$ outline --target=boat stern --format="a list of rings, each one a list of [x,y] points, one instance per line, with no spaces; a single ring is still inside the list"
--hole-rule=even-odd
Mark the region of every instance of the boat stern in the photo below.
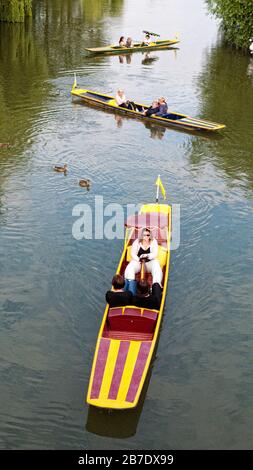
[[[125,340],[100,337],[97,344],[87,397],[87,403],[97,407],[112,409],[124,409],[133,408],[137,405],[151,359],[153,350],[153,341]]]

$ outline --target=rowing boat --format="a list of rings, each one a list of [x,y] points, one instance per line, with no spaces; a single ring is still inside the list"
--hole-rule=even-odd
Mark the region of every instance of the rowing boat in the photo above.
[[[149,369],[155,347],[157,343],[164,307],[168,278],[170,254],[171,222],[171,205],[155,203],[143,205],[139,213],[129,217],[126,222],[125,244],[116,274],[123,274],[127,265],[131,258],[130,252],[132,243],[143,228],[150,228],[152,235],[158,241],[158,259],[163,272],[163,288],[160,309],[158,310],[137,307],[133,305],[121,307],[110,308],[107,303],[97,340],[87,396],[87,402],[91,405],[103,408],[126,409],[136,407]],[[152,275],[148,274],[148,282],[152,285]],[[141,274],[136,274],[137,280]]]
[[[139,42],[134,43],[132,47],[121,46],[117,45],[112,45],[104,47],[92,48],[85,48],[85,50],[91,53],[96,54],[118,54],[130,53],[138,51],[141,51],[167,49],[179,42],[177,38],[169,40],[160,40],[152,42],[148,45],[143,45],[143,43],[137,43]]]
[[[111,96],[85,89],[77,88],[75,79],[71,92],[72,95],[87,103],[100,107],[108,109],[137,118],[142,120],[164,125],[167,126],[185,130],[217,131],[226,127],[225,125],[197,118],[194,118],[187,115],[178,113],[173,111],[169,111],[166,118],[161,116],[152,115],[148,117],[141,112],[130,109],[123,108],[118,106],[113,96]],[[137,108],[145,110],[149,107],[140,103],[134,103]]]

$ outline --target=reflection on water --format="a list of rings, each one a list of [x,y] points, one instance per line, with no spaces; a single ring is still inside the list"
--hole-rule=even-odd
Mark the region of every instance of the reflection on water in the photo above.
[[[207,114],[211,119],[215,119],[226,124],[226,128],[223,134],[224,138],[215,149],[211,146],[207,147],[203,147],[201,141],[194,140],[192,150],[193,159],[196,160],[196,154],[201,155],[205,158],[209,158],[212,163],[224,171],[232,179],[241,179],[242,174],[247,175],[248,184],[253,189],[253,163],[252,159],[253,143],[253,134],[251,130],[253,127],[253,115],[252,111],[253,99],[253,89],[252,82],[249,76],[249,60],[248,56],[244,55],[233,49],[227,48],[221,43],[217,47],[206,54],[206,65],[203,70],[198,79],[199,85],[202,95],[202,107],[201,114],[204,118]],[[200,157],[198,164],[202,161]]]
[[[29,19],[25,24],[12,24],[0,23],[0,54],[1,58],[0,77],[0,95],[1,99],[0,112],[0,120],[1,140],[9,141],[12,144],[24,140],[24,146],[27,142],[26,135],[38,113],[41,113],[41,108],[46,102],[49,88],[45,82],[48,76],[48,68],[46,58],[33,36],[32,23]]]
[[[105,410],[101,409],[91,406],[89,406],[88,414],[86,426],[87,431],[101,436],[110,437],[121,439],[133,436],[136,434],[139,419],[142,411],[144,399],[140,399],[137,407],[133,409],[127,410]]]
[[[151,52],[145,52],[144,55],[142,52],[142,56],[143,55],[145,56],[141,58],[141,64],[146,66],[150,65],[159,60],[159,56],[158,56]],[[120,65],[121,64],[131,64],[133,54],[123,54],[125,55],[119,55],[118,57]]]
[[[60,26],[68,23],[69,25],[75,20],[81,18],[87,24],[96,26],[99,21],[106,16],[111,16],[120,15],[123,7],[124,0],[52,0],[37,0],[33,6],[33,15],[37,21],[45,20],[49,24],[58,24],[60,33]]]
[[[122,116],[116,113],[115,114],[115,119],[117,127],[120,128],[123,126],[123,120]]]
[[[251,78],[253,79],[253,56],[251,59],[250,57],[249,64],[247,70],[247,75]]]
[[[159,126],[157,126],[151,123],[146,122],[145,125],[146,128],[150,130],[150,136],[152,139],[156,139],[160,140],[164,137],[166,130],[167,129]]]
[[[142,64],[145,65],[149,65],[157,61],[158,59],[159,61],[159,57],[151,52],[145,52],[144,54],[144,58],[142,60]]]
[[[80,64],[80,49],[87,47],[98,47],[109,41],[106,37],[107,33],[107,27],[104,22],[104,18],[117,16],[121,14],[124,0],[45,0],[39,0],[34,2],[33,9],[35,30],[34,34],[41,42],[46,51],[47,58],[52,68],[58,67],[67,69],[75,67],[76,64]]]
[[[118,56],[119,58],[120,65],[121,64],[127,63],[125,64],[131,64],[132,58],[132,54],[127,54],[123,55],[120,55]]]

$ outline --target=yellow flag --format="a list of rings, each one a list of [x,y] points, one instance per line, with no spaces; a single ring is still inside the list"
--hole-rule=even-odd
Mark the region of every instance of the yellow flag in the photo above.
[[[156,181],[156,185],[159,187],[164,198],[165,200],[166,198],[166,192],[159,175]]]
[[[72,88],[73,91],[77,86],[76,74],[74,74],[74,82]]]

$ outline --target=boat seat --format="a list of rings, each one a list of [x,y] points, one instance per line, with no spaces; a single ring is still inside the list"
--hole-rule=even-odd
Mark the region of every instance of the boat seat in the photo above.
[[[153,333],[132,332],[126,331],[109,330],[104,333],[103,336],[104,337],[112,339],[122,340],[129,341],[152,341],[153,337]]]
[[[167,247],[163,247],[165,246],[158,245],[158,260],[161,268],[162,270],[165,266],[167,261]],[[127,251],[126,260],[128,262],[130,262],[132,258],[131,257],[131,245],[127,247]]]
[[[108,104],[114,106],[118,106],[115,100],[116,99],[110,99],[108,102]]]
[[[114,308],[110,308],[108,314],[108,319],[109,325],[111,330],[116,331],[122,331],[148,333],[153,333],[154,331],[158,314],[156,311],[134,307],[118,307]]]

